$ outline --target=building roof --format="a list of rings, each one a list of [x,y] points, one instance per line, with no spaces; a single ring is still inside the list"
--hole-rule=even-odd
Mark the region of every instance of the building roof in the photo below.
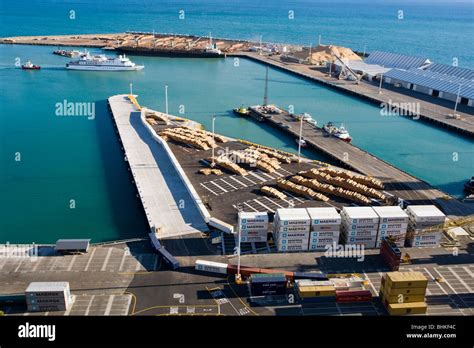
[[[411,56],[400,54],[388,52],[378,51],[373,51],[369,56],[364,62],[370,64],[380,65],[385,67],[403,69],[407,70],[413,68],[419,68],[428,64],[431,63],[428,58],[424,57]]]
[[[61,240],[57,240],[55,248],[57,249],[55,250],[85,250],[89,249],[90,239],[59,239]]]
[[[31,282],[25,292],[57,292],[61,292],[68,288],[69,288],[69,282]]]
[[[385,78],[391,78],[408,83],[413,84],[456,95],[458,94],[462,97],[470,99],[474,99],[474,80],[470,80],[454,76],[431,71],[413,68],[407,71],[404,70],[394,69],[385,74]],[[460,85],[461,89],[459,91]]]
[[[354,60],[344,60],[343,58],[343,61],[348,67],[356,72],[361,72],[368,75],[375,76],[380,74],[384,74],[392,69],[391,67],[384,67],[380,65],[374,64],[368,64],[364,61]],[[342,66],[341,62],[337,61],[333,62],[337,65]]]
[[[448,75],[465,79],[470,80],[474,80],[474,70],[465,68],[458,67],[450,65],[444,64],[443,64],[434,63],[425,68],[425,70],[429,71]]]

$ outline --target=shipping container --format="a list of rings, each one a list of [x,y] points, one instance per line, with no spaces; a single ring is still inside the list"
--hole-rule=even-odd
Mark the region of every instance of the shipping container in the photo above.
[[[195,263],[195,269],[201,271],[215,273],[223,274],[227,274],[227,269],[228,265],[224,263],[215,262],[202,260],[196,260]]]
[[[266,242],[267,240],[267,235],[264,236],[262,235],[258,236],[241,236],[241,242],[244,243],[261,242]]]
[[[382,279],[383,284],[385,289],[404,288],[424,288],[426,289],[428,281],[426,277],[420,272],[387,272]]]
[[[424,302],[416,302],[414,303],[396,303],[388,304],[387,309],[390,315],[396,315],[417,314],[425,314],[427,310],[427,304]]]
[[[349,231],[368,230],[378,230],[379,224],[377,223],[369,223],[353,224],[346,221],[343,221],[342,225],[341,223],[341,229],[344,229]]]
[[[315,297],[336,296],[336,292],[334,286],[328,285],[324,285],[326,286],[301,286],[297,288],[297,290],[299,297],[304,298]]]
[[[337,290],[336,293],[336,302],[365,302],[372,301],[373,297],[370,291],[368,290]]]
[[[376,206],[372,208],[378,216],[380,220],[380,224],[404,223],[408,223],[408,215],[401,207],[397,206]]]
[[[334,238],[338,239],[340,234],[340,233],[339,229],[338,231],[320,231],[310,232],[310,237],[311,239],[316,238]]]
[[[298,233],[296,232],[304,233],[308,233],[310,232],[310,228],[309,225],[304,225],[292,226],[294,225],[286,226],[280,226],[277,224],[278,225],[274,225],[273,228],[274,233],[291,232]]]
[[[356,238],[362,237],[373,238],[375,242],[375,240],[377,236],[377,232],[378,233],[376,229],[372,229],[374,230],[369,230],[349,231],[343,231],[343,234],[348,236],[351,237],[358,237]]]
[[[387,292],[390,296],[405,295],[423,295],[423,297],[426,293],[426,288],[421,287],[419,288],[390,288],[388,292]],[[385,286],[381,285],[379,294],[382,294],[386,292],[384,287]]]
[[[297,280],[301,280],[303,279],[308,280],[327,281],[328,279],[326,274],[321,272],[294,272],[294,277],[295,281]]]
[[[267,212],[239,212],[238,215],[238,219],[240,226],[241,224],[262,223],[268,223],[269,220]]]
[[[425,300],[425,294],[417,294],[419,295],[412,294],[408,295],[400,294],[394,294],[396,295],[384,293],[383,297],[383,301],[385,302],[392,303],[407,303],[420,302],[424,302]]]
[[[341,227],[341,225],[339,224],[337,225],[313,225],[310,227],[310,231],[314,231],[315,232],[320,231],[339,232]]]
[[[304,245],[282,245],[277,247],[277,249],[279,252],[283,252],[300,251],[307,251],[308,249],[308,244]]]
[[[268,231],[269,227],[268,224],[256,223],[252,224],[241,224],[240,226],[240,230],[241,232],[246,231]]]
[[[411,216],[415,221],[420,222],[444,222],[446,217],[444,213],[435,206],[433,205],[411,205],[406,209],[407,214]]]
[[[341,214],[342,222],[346,221],[346,223],[351,224],[378,224],[379,220],[378,216],[375,212],[372,207],[343,207]]]
[[[311,220],[311,225],[336,225],[340,224],[341,220],[340,215],[335,208],[329,207],[323,207],[321,208],[308,208],[306,209]]]

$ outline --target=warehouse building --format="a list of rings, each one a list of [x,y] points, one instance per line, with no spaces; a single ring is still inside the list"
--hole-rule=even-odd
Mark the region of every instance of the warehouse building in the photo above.
[[[25,292],[25,294],[28,311],[38,312],[53,311],[68,311],[72,304],[72,295],[71,297],[69,282],[31,282]]]
[[[364,62],[370,65],[377,65],[382,66],[386,68],[408,70],[414,68],[423,68],[432,63],[428,58],[424,57],[411,56],[400,54],[395,53],[378,51],[373,51],[369,56]]]
[[[393,69],[384,75],[384,81],[390,84],[399,85],[407,89],[430,95],[434,97],[456,102],[456,100],[463,105],[474,106],[474,71],[469,69],[462,68],[441,64],[432,64],[424,69],[412,68],[408,70]]]

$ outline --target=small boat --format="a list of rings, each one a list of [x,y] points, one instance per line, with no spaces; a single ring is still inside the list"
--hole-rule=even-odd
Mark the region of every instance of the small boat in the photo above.
[[[240,116],[249,116],[250,112],[248,109],[242,106],[239,108],[234,108],[233,111],[236,114]]]
[[[333,122],[329,122],[323,126],[323,130],[329,134],[347,142],[351,142],[352,139],[349,133],[346,128],[342,125],[339,127],[334,126]]]
[[[464,189],[467,193],[474,194],[474,177],[471,177],[471,179],[467,181],[464,185]]]
[[[24,70],[40,70],[40,66],[32,64],[31,61],[27,61],[25,64],[21,65],[21,68]]]
[[[296,143],[302,147],[307,147],[307,143],[304,139],[298,140],[300,139],[295,139]]]

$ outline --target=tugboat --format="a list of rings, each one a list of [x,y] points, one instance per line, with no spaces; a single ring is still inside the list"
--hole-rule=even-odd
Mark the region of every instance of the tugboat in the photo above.
[[[28,61],[20,67],[24,70],[40,70],[40,66],[32,64],[31,61]]]
[[[323,130],[327,132],[327,133],[340,139],[347,142],[351,142],[352,139],[349,133],[342,124],[339,128],[335,126],[334,126],[332,122],[329,122],[323,126]]]
[[[233,111],[236,114],[240,116],[249,116],[250,112],[248,109],[242,106],[239,108],[234,108]]]
[[[474,194],[474,177],[471,177],[471,179],[467,181],[464,185],[464,189],[467,193],[472,194]]]

